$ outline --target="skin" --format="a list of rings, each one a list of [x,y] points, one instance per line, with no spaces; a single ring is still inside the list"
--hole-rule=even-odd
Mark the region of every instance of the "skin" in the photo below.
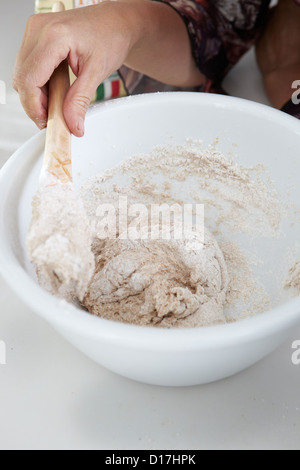
[[[204,77],[197,68],[192,55],[190,42],[186,27],[180,16],[168,5],[147,0],[120,0],[116,2],[107,1],[98,5],[57,13],[51,13],[35,15],[29,18],[20,50],[16,62],[13,80],[13,86],[20,96],[21,102],[27,114],[37,125],[40,129],[46,127],[48,99],[47,94],[47,83],[56,67],[66,58],[77,79],[71,87],[66,97],[63,109],[66,122],[70,130],[75,136],[80,137],[84,135],[84,123],[86,112],[99,84],[124,64],[137,71],[170,85],[191,87],[201,85],[204,81]]]
[[[266,92],[273,106],[279,109],[283,107],[291,98],[293,92],[292,87],[292,83],[300,78],[300,36],[299,32],[300,26],[300,0],[296,1],[292,0],[279,0],[278,5],[271,10],[269,20],[263,35],[257,44],[256,48],[257,62],[262,73]]]
[[[86,112],[99,84],[124,64],[133,69],[167,84],[182,87],[200,86],[206,80],[197,68],[192,54],[189,36],[183,20],[176,11],[166,4],[144,0],[119,0],[117,1],[106,1],[101,4],[60,13],[51,13],[35,15],[29,18],[20,50],[16,62],[12,86],[19,92],[22,104],[29,117],[42,129],[47,126],[47,83],[53,72],[60,62],[67,59],[77,79],[68,92],[63,109],[66,122],[71,132],[79,138],[84,134],[84,123]],[[300,77],[300,37],[299,33],[300,17],[300,0],[279,0],[278,6],[272,9],[265,30],[256,47],[258,65],[262,73],[266,91],[274,107],[281,108],[292,96],[291,84]]]

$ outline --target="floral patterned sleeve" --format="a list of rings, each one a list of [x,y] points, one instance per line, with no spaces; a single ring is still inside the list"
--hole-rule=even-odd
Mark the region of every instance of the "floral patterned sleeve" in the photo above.
[[[167,4],[178,12],[185,23],[189,34],[194,58],[199,69],[207,77],[207,83],[198,91],[216,92],[221,91],[220,84],[224,76],[230,69],[254,43],[262,28],[267,16],[270,0],[154,0]],[[144,92],[174,90],[174,88],[134,73],[123,67],[120,71],[129,94]]]
[[[194,57],[200,71],[210,80],[217,83],[221,81],[224,76],[229,70],[251,47],[260,33],[268,14],[270,0],[157,0],[170,5],[178,12],[186,24],[190,38]]]
[[[253,45],[260,34],[267,20],[271,0],[153,0],[167,4],[179,14],[185,23],[190,38],[193,56],[199,69],[206,77],[206,83],[201,87],[187,90],[221,93],[225,93],[221,86],[223,78],[230,70]],[[124,66],[119,70],[128,93],[133,94],[161,91],[185,90],[182,88],[172,87],[161,83],[148,77],[133,71]],[[295,105],[290,101],[281,110],[300,119],[300,105]],[[294,0],[299,4],[300,0]]]
[[[186,23],[190,38],[194,57],[199,69],[207,78],[206,91],[219,91],[222,79],[226,74],[252,46],[260,33],[266,21],[270,4],[270,0],[240,0],[236,1],[228,0],[155,0],[164,2],[176,9]],[[283,112],[300,119],[300,104],[295,104],[291,100],[282,107]],[[300,5],[300,0],[294,1]]]
[[[293,101],[291,100],[283,106],[282,111],[290,115],[296,117],[294,118],[300,119],[300,104],[293,103]]]

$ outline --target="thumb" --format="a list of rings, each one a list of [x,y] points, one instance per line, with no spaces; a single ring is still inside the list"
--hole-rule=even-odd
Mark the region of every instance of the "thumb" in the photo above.
[[[84,136],[84,126],[86,113],[100,83],[99,78],[99,74],[97,74],[87,66],[86,66],[69,89],[64,102],[64,115],[66,123],[70,130],[75,136],[80,137]]]

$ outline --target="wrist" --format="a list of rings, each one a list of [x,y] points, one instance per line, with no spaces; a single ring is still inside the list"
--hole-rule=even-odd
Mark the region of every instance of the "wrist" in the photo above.
[[[99,9],[100,17],[101,18],[103,14],[103,8],[108,8],[110,12],[107,18],[107,24],[109,21],[116,36],[118,35],[126,52],[126,57],[130,54],[133,49],[137,47],[145,34],[147,27],[148,19],[145,21],[146,15],[145,17],[148,4],[152,3],[151,0],[108,0],[98,5]]]

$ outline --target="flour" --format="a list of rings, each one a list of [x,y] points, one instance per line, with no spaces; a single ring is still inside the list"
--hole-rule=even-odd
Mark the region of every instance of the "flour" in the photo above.
[[[270,299],[263,287],[254,277],[251,265],[255,264],[240,248],[238,243],[230,240],[230,234],[237,233],[268,237],[278,236],[281,219],[280,203],[270,181],[264,181],[264,170],[261,165],[254,168],[245,168],[225,157],[213,147],[203,148],[201,142],[188,141],[186,145],[154,148],[148,155],[131,157],[120,165],[90,179],[81,187],[80,196],[83,204],[80,228],[73,243],[69,241],[70,226],[78,221],[78,206],[74,199],[72,216],[62,213],[58,221],[53,218],[43,221],[52,227],[42,241],[34,232],[30,234],[28,244],[32,259],[35,263],[42,260],[47,269],[41,270],[43,282],[51,286],[52,291],[64,296],[65,292],[63,285],[76,296],[90,313],[109,319],[133,324],[166,327],[197,327],[233,321],[261,312],[270,305]],[[114,236],[105,237],[99,229],[99,207],[105,205],[112,207],[116,216],[120,217],[119,203],[121,197],[127,197],[129,204],[141,204],[148,208],[153,204],[205,204],[207,227],[201,232],[185,233],[181,239],[153,240],[148,236],[138,239],[130,238],[131,225],[135,217],[127,213],[128,234],[124,236],[119,224],[114,227],[112,214],[106,219],[114,229]],[[143,221],[139,227],[147,236],[152,228]],[[66,246],[72,243],[74,257],[68,258]],[[38,197],[34,205],[36,211],[43,212]],[[164,230],[164,223],[160,220],[160,230]],[[231,314],[235,306],[239,314]]]
[[[292,288],[296,291],[297,295],[300,295],[300,261],[297,261],[290,269],[288,278],[285,284],[285,287]]]
[[[92,238],[88,220],[82,202],[77,196],[71,183],[58,183],[54,186],[41,187],[33,199],[32,207],[33,215],[27,241],[27,245],[29,256],[36,269],[39,282],[46,290],[63,298],[70,300],[78,298],[82,301],[95,268],[94,257],[91,251]]]
[[[115,240],[108,240],[102,245],[94,246],[97,269],[83,303],[90,312],[111,320],[117,320],[140,325],[152,325],[168,327],[185,327],[204,326],[225,322],[223,307],[225,302],[228,283],[228,274],[223,255],[216,241],[209,232],[205,231],[203,240],[199,234],[194,232],[182,240],[131,240],[129,231],[129,239],[123,240],[120,236]]]
[[[91,182],[101,184],[113,181],[116,176],[122,174],[133,190],[150,192],[155,198],[155,194],[168,200],[175,200],[181,203],[185,203],[192,200],[218,209],[218,214],[213,216],[213,225],[227,228],[231,231],[271,237],[277,236],[282,216],[282,209],[276,192],[272,187],[272,183],[269,179],[265,168],[261,165],[251,168],[246,168],[237,164],[234,160],[227,158],[213,146],[204,148],[201,141],[188,140],[185,145],[158,147],[146,155],[135,156],[126,160],[118,166],[108,170],[98,177],[91,179]],[[171,187],[174,191],[167,190]]]
[[[277,236],[281,218],[279,202],[270,182],[263,182],[264,170],[261,165],[255,168],[245,168],[226,158],[213,147],[203,148],[201,142],[190,141],[181,146],[158,147],[148,154],[127,159],[122,164],[88,180],[81,189],[81,196],[94,231],[93,249],[96,259],[96,272],[83,303],[90,312],[105,318],[143,325],[187,327],[229,322],[256,314],[270,306],[270,299],[263,287],[255,280],[249,259],[236,242],[226,239],[223,232],[229,233],[238,232],[272,237]],[[112,205],[119,217],[118,206],[121,197],[127,197],[130,204],[143,204],[148,208],[153,204],[184,204],[188,202],[201,203],[212,210],[206,212],[206,217],[219,241],[205,228],[207,242],[199,245],[194,261],[201,271],[198,276],[196,284],[190,283],[194,265],[190,263],[190,253],[184,237],[180,242],[150,242],[122,240],[118,231],[116,240],[102,240],[97,233],[97,208],[102,204]],[[204,287],[209,285],[214,287],[208,295]],[[133,217],[128,216],[128,226],[133,221]],[[234,307],[239,314],[233,314]],[[212,272],[216,276],[212,281]]]
[[[230,313],[226,317],[227,322],[239,320],[243,318],[247,318],[270,308],[270,297],[266,292],[264,288],[255,278],[252,267],[260,263],[260,261],[255,259],[250,260],[248,256],[241,249],[238,244],[230,241],[222,241],[220,245],[226,264],[229,277],[229,282],[226,297],[225,307],[227,307]],[[238,315],[234,314],[235,310],[238,310]],[[235,307],[240,306],[240,308]]]
[[[229,280],[225,261],[217,242],[207,229],[186,233],[178,240],[174,239],[175,222],[170,219],[170,226],[164,226],[162,220],[157,228],[150,224],[139,228],[140,239],[133,239],[133,223],[135,219],[128,211],[127,218],[128,230],[126,236],[116,227],[115,238],[102,239],[99,235],[99,224],[97,224],[97,215],[101,206],[114,208],[118,221],[120,217],[119,208],[120,200],[126,197],[129,208],[141,204],[150,213],[151,204],[169,202],[168,198],[154,192],[153,188],[145,186],[139,191],[131,186],[123,187],[99,184],[97,176],[86,182],[81,191],[86,213],[90,218],[94,233],[93,250],[96,262],[96,271],[83,302],[84,306],[93,314],[112,320],[117,320],[132,324],[168,327],[185,327],[204,326],[225,322],[224,307]],[[156,233],[166,234],[170,228],[170,240],[151,240],[151,234]],[[112,220],[108,219],[113,227],[117,225]]]

